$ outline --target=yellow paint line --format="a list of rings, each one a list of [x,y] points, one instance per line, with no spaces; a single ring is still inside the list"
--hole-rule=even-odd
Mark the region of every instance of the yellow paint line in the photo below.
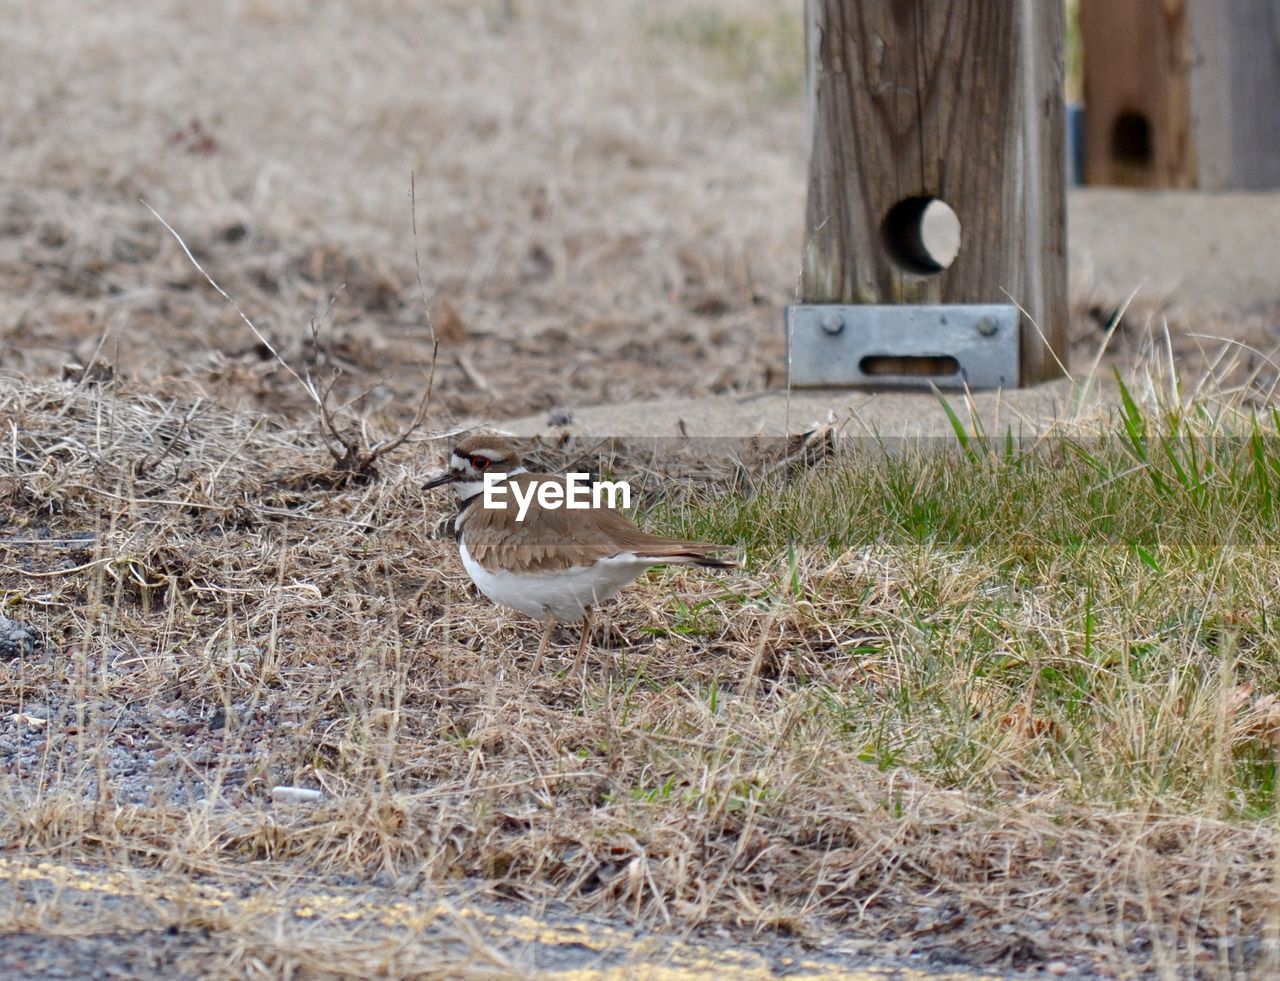
[[[752,950],[728,949],[581,922],[559,924],[526,915],[497,913],[474,907],[439,903],[421,907],[401,900],[379,903],[360,897],[322,892],[295,892],[288,895],[265,889],[243,899],[237,892],[207,884],[138,873],[83,868],[46,861],[24,862],[0,857],[0,882],[37,884],[84,893],[94,893],[212,912],[220,910],[258,917],[288,915],[302,921],[364,923],[416,934],[464,920],[485,940],[505,948],[512,941],[549,950],[559,947],[583,948],[614,961],[612,965],[538,970],[538,976],[561,981],[718,981],[728,975],[748,981],[777,977],[766,958]],[[786,977],[811,981],[980,981],[991,976],[963,973],[927,973],[904,967],[844,968],[814,960],[784,959]]]

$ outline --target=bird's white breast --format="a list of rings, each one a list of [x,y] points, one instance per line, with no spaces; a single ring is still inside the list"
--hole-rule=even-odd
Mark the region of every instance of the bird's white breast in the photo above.
[[[655,563],[630,553],[623,553],[600,561],[592,566],[553,571],[524,572],[490,571],[473,558],[466,547],[465,533],[458,546],[464,567],[483,595],[496,603],[542,620],[549,611],[557,620],[574,620],[583,618],[587,606],[595,606],[613,596]]]

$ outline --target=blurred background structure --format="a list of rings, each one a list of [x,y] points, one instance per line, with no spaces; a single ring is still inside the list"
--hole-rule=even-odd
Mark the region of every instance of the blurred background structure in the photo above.
[[[1270,0],[1079,0],[1078,13],[1083,62],[1085,180],[1091,184],[1160,188],[1255,189],[1280,187],[1280,5]]]

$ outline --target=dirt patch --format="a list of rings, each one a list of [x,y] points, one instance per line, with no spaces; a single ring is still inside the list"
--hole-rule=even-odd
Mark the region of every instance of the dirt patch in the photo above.
[[[379,4],[356,11],[283,3],[242,5],[227,13],[182,5],[133,13],[53,3],[20,17],[3,40],[3,82],[24,107],[6,140],[19,146],[0,191],[0,365],[32,377],[94,357],[158,393],[192,392],[287,413],[305,407],[269,357],[138,201],[143,197],[175,225],[204,264],[299,371],[343,371],[338,391],[371,415],[400,411],[422,388],[430,350],[428,309],[442,341],[438,405],[442,421],[463,414],[502,415],[646,395],[759,389],[781,363],[780,312],[796,265],[801,188],[798,86],[779,53],[799,42],[798,24],[737,2],[692,34],[671,31],[697,4],[657,12],[516,5]],[[430,302],[418,290],[408,192],[416,174],[418,248]],[[713,87],[727,72],[735,94]],[[78,19],[75,33],[58,28],[69,15]],[[737,64],[746,44],[752,67]]]
[[[201,395],[299,420],[308,401],[226,303],[209,288],[139,199],[154,205],[296,370],[322,378],[341,371],[334,394],[371,420],[411,417],[430,362],[429,314],[440,341],[436,426],[464,417],[512,418],[546,410],[663,397],[754,393],[782,382],[781,308],[793,297],[802,246],[804,163],[800,24],[789,6],[672,0],[651,10],[621,6],[561,9],[539,4],[381,3],[360,8],[252,2],[219,11],[183,4],[132,10],[54,0],[13,19],[0,43],[0,81],[12,95],[7,176],[0,184],[0,368],[31,378],[50,377],[92,362],[161,396]],[[1116,357],[1133,358],[1170,317],[1176,349],[1188,359],[1213,360],[1217,346],[1185,337],[1192,330],[1272,347],[1273,307],[1207,321],[1164,307],[1166,283],[1150,282],[1111,341]],[[1096,218],[1078,223],[1071,331],[1079,367],[1087,364],[1126,294],[1147,278],[1138,262],[1116,279],[1101,265],[1118,234]],[[1124,256],[1143,256],[1141,222],[1129,221]],[[416,174],[418,264],[407,196]],[[424,302],[417,283],[419,264],[430,299]]]

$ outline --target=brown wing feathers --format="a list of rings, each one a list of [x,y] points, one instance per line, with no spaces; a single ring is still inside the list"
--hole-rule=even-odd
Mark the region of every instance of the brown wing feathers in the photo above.
[[[644,532],[619,512],[607,509],[590,510],[544,509],[532,503],[522,523],[516,520],[518,510],[512,494],[507,494],[504,508],[471,507],[465,516],[464,531],[467,550],[477,562],[492,571],[500,567],[545,571],[588,565],[624,553],[634,553],[639,559],[653,559],[652,564],[689,564],[712,568],[734,568],[737,563],[717,557],[720,546],[664,538]],[[515,474],[509,479],[524,486],[551,480],[563,483],[563,477],[527,474]]]

